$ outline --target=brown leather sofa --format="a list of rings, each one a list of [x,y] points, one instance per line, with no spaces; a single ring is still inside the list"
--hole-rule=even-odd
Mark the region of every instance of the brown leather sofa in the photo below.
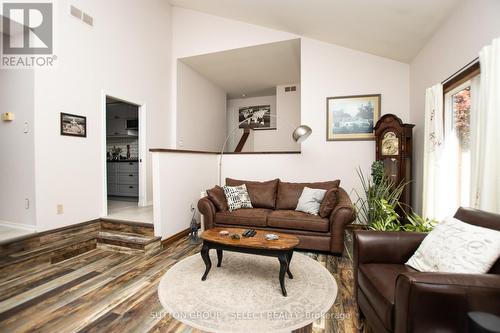
[[[231,179],[227,178],[225,183],[229,186],[246,184],[254,209],[239,209],[231,212],[218,210],[214,202],[207,197],[200,199],[198,203],[198,209],[203,216],[205,229],[216,227],[238,227],[259,229],[287,233],[296,235],[300,241],[298,248],[312,250],[325,251],[340,255],[344,248],[344,227],[355,219],[354,210],[349,196],[342,188],[338,187],[339,182],[297,183],[282,182],[278,179],[267,182],[256,182]],[[330,215],[324,218],[314,215],[299,212],[294,210],[304,187],[330,189],[333,183],[337,184],[338,192],[336,205]]]
[[[426,235],[425,233],[356,231],[354,238],[354,253],[355,287],[358,305],[368,324],[376,332],[418,333],[437,332],[469,332],[467,313],[473,311],[485,312],[500,316],[500,258],[487,274],[426,273],[417,271],[403,264],[411,257]],[[466,208],[459,208],[455,215],[457,219],[472,224],[500,231],[500,215]]]

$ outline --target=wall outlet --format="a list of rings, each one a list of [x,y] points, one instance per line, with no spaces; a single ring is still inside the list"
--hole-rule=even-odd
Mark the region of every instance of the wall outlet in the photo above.
[[[26,198],[25,201],[25,209],[29,209],[30,207],[30,203],[28,198]]]
[[[59,215],[64,213],[64,208],[63,204],[59,204],[56,206],[57,214]]]

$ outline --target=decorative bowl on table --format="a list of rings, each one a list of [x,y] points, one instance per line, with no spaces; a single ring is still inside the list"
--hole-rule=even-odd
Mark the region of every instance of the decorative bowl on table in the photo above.
[[[279,236],[275,234],[269,233],[270,234],[266,234],[265,237],[266,240],[278,240],[279,238]]]

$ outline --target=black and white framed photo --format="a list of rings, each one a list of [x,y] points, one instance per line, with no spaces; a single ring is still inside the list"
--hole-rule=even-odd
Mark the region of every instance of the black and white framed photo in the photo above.
[[[374,140],[374,126],[380,117],[381,111],[381,94],[374,94],[372,95],[342,96],[338,97],[331,97],[327,98],[327,141],[348,140]]]
[[[72,114],[62,113],[60,115],[60,125],[61,135],[70,136],[82,137],[86,137],[87,135],[86,117]]]
[[[251,128],[255,130],[271,129],[271,105],[258,105],[260,106],[239,107],[239,128]]]

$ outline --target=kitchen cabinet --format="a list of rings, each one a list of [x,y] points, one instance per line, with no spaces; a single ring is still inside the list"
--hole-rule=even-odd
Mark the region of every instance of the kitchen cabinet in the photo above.
[[[106,111],[106,128],[107,136],[114,137],[137,136],[138,121],[139,115],[139,109],[137,105],[133,105],[126,103],[117,102],[107,104]],[[134,121],[136,126],[131,126]],[[135,131],[131,131],[131,129],[135,129]],[[128,120],[130,123],[126,124]]]
[[[107,161],[107,181],[108,195],[115,196],[138,197],[138,190],[139,162],[134,161]]]
[[[107,136],[123,136],[128,135],[128,131],[126,128],[126,119],[118,118],[107,119],[107,127],[106,125],[107,132]]]
[[[111,119],[107,119],[106,129],[107,137],[138,137],[138,129],[133,129],[127,127],[129,127],[127,123],[131,121],[130,119],[118,118],[113,118]],[[139,122],[135,118],[135,123]]]

